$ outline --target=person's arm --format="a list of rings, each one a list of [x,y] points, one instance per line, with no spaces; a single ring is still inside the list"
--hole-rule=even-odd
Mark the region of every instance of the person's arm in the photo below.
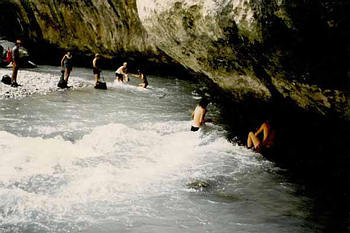
[[[18,61],[17,62],[18,58],[16,56],[16,50],[14,47],[12,50],[12,55],[11,53],[12,57],[12,63],[15,63],[15,65]]]
[[[97,69],[96,64],[96,59],[94,59],[93,62],[93,68]]]
[[[61,70],[63,70],[64,62],[64,61],[66,57],[65,54],[61,60]]]
[[[214,123],[217,121],[214,119],[206,119],[205,122]]]
[[[132,77],[138,78],[141,79],[140,75],[129,73]]]

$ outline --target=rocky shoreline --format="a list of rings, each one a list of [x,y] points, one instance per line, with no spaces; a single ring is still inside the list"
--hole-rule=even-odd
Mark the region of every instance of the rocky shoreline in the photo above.
[[[45,73],[38,72],[34,70],[19,70],[18,75],[18,81],[21,86],[14,88],[1,82],[0,83],[0,99],[5,99],[9,98],[20,99],[34,94],[45,95],[55,91],[61,90],[63,89],[58,88],[57,85],[59,78],[60,73],[57,71],[57,75],[53,74]],[[88,82],[73,75],[69,81],[68,86],[71,86],[71,89],[76,89],[88,86],[93,84]],[[11,70],[4,68],[0,68],[0,77],[7,75],[11,75]]]

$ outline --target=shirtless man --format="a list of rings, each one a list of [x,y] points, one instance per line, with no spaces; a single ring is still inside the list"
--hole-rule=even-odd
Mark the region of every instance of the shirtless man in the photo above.
[[[204,119],[207,111],[206,108],[209,103],[208,99],[202,98],[200,102],[196,107],[194,111],[192,112],[191,117],[193,120],[191,128],[191,131],[195,131],[194,132],[199,130],[200,126],[206,122],[212,122],[214,121],[210,119],[206,120]]]
[[[100,61],[101,57],[100,54],[97,53],[94,58],[92,63],[93,67],[93,72],[95,80],[95,86],[96,86],[100,79],[100,75],[101,71]]]
[[[123,65],[118,68],[115,73],[116,79],[119,82],[124,82],[122,81],[128,82],[129,80],[127,74],[127,62],[124,62]]]

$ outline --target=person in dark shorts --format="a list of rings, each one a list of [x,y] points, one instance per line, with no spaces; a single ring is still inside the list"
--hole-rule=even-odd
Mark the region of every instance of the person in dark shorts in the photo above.
[[[101,57],[99,53],[95,54],[95,58],[94,58],[92,63],[93,65],[93,72],[95,80],[95,87],[100,79],[101,68],[100,61]]]
[[[68,82],[68,79],[72,70],[73,65],[72,60],[72,56],[70,51],[67,51],[66,53],[61,60],[61,70],[64,70],[64,77],[66,82]]]
[[[202,98],[198,105],[196,107],[194,111],[192,112],[191,117],[193,120],[191,127],[191,131],[196,132],[194,131],[198,131],[201,125],[202,125],[206,122],[214,122],[214,120],[213,119],[209,119],[205,120],[205,115],[207,111],[206,108],[209,103],[209,102],[206,98]]]
[[[249,132],[247,140],[247,145],[248,149],[253,147],[255,151],[262,154],[271,149],[274,147],[275,133],[271,128],[270,122],[266,121],[265,122],[261,124],[260,128],[254,133],[255,132]],[[262,132],[263,136],[262,141],[259,137],[259,136]]]
[[[20,60],[19,49],[21,46],[21,41],[19,40],[17,40],[14,47],[13,46],[12,53],[12,68],[11,85],[12,87],[16,87],[19,86],[17,82],[17,76],[20,65]]]
[[[116,79],[118,82],[123,82],[123,74],[119,73],[115,73]]]
[[[127,62],[124,62],[123,65],[118,68],[115,73],[116,79],[116,81],[121,82],[128,82],[129,80],[128,81],[127,70]]]

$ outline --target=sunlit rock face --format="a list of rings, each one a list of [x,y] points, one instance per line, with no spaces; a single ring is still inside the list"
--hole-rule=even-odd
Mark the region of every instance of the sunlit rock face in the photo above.
[[[344,64],[346,44],[337,39],[350,37],[350,31],[341,36],[337,35],[342,28],[341,21],[344,21],[345,14],[336,16],[335,12],[346,5],[345,3],[335,3],[331,1],[322,1],[315,3],[307,3],[300,1],[292,1],[276,0],[272,1],[244,0],[137,0],[138,13],[141,21],[148,34],[160,49],[184,66],[206,75],[222,88],[230,93],[237,99],[241,100],[247,97],[268,101],[277,97],[292,100],[301,108],[325,114],[334,110],[342,114],[347,107],[346,96],[339,89],[343,89],[347,83],[346,68]]]
[[[155,47],[148,41],[147,36],[138,18],[136,2],[132,0],[113,0],[94,1],[90,0],[72,1],[44,0],[44,1],[6,0],[0,4],[2,11],[7,7],[9,11],[7,17],[12,24],[6,28],[6,35],[10,32],[11,36],[22,35],[26,36],[38,42],[43,41],[56,45],[62,48],[75,48],[83,52],[102,53],[109,58],[120,52],[129,52],[156,53]],[[5,18],[6,11],[1,16]]]
[[[347,1],[322,0],[318,1],[286,0],[148,0],[103,0],[99,1],[87,0],[76,1],[40,0],[2,0],[0,4],[0,36],[15,39],[18,35],[39,47],[47,43],[65,49],[73,49],[89,55],[97,52],[108,58],[118,57],[127,58],[146,58],[149,62],[166,63],[173,62],[210,79],[237,101],[256,100],[268,102],[277,99],[292,101],[301,108],[323,114],[327,114],[334,110],[341,115],[346,115],[348,106],[345,94],[349,87],[349,79],[347,75],[350,65],[350,21],[347,13],[350,7]]]
[[[271,96],[270,92],[263,83],[251,71],[251,65],[248,59],[240,60],[239,47],[245,44],[241,37],[240,33],[245,32],[249,39],[248,43],[262,40],[261,30],[259,29],[254,10],[248,1],[178,1],[174,0],[162,1],[141,1],[137,1],[140,18],[144,26],[159,48],[178,61],[185,66],[190,68],[197,72],[203,73],[210,77],[224,89],[231,90],[234,95],[238,96],[249,93],[253,93],[262,98],[268,98]],[[249,54],[242,54],[242,56],[249,56]]]

